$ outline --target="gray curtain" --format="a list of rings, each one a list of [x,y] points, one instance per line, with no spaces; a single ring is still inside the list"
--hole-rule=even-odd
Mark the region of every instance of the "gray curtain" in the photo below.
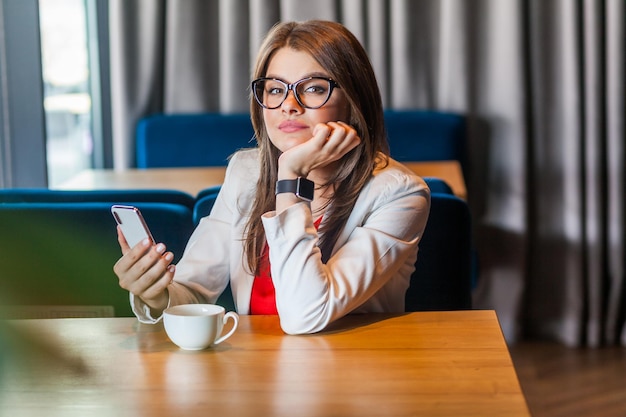
[[[368,50],[388,109],[430,109],[465,113],[469,120],[469,162],[465,173],[473,219],[480,274],[474,297],[474,307],[496,309],[507,340],[513,342],[524,337],[539,337],[557,340],[568,345],[626,344],[624,321],[626,313],[626,230],[624,100],[625,5],[624,0],[315,0],[110,0],[113,124],[116,168],[134,166],[134,128],[138,118],[151,113],[226,112],[247,112],[249,75],[256,51],[265,32],[277,21],[319,18],[340,21],[356,34]]]

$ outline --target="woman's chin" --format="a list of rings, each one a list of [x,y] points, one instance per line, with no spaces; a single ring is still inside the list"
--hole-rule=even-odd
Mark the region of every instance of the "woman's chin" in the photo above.
[[[284,137],[277,141],[272,140],[272,142],[281,152],[285,152],[289,150],[310,140],[310,137],[303,137],[297,138],[293,137],[289,138],[284,138]]]

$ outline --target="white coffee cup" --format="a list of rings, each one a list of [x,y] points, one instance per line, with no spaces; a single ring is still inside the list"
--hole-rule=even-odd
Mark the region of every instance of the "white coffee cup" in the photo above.
[[[189,350],[201,350],[220,343],[230,337],[235,331],[238,325],[239,317],[236,312],[228,312],[227,314],[222,306],[210,304],[185,304],[167,308],[164,312],[163,316],[164,326],[167,334],[171,341],[182,349]],[[223,328],[228,319],[233,319],[233,328],[227,333],[222,335]]]

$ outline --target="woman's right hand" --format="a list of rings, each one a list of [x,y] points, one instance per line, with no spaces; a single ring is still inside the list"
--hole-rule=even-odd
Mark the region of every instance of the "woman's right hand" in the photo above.
[[[164,243],[153,245],[151,241],[147,239],[130,248],[118,225],[117,232],[119,242],[123,255],[115,264],[113,269],[119,280],[119,285],[124,289],[141,298],[152,310],[161,311],[167,307],[169,297],[167,288],[173,279],[175,271],[175,265],[171,264],[174,256],[171,252],[167,252]]]
[[[305,142],[283,152],[279,159],[279,164],[278,179],[291,179],[298,176],[307,177],[309,173],[313,170],[325,167],[339,160],[349,152],[360,144],[361,140],[355,128],[342,121],[321,123],[314,126],[312,138]]]

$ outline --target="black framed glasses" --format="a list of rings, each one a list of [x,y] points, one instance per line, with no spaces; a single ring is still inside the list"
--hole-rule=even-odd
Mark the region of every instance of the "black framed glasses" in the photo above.
[[[330,98],[334,88],[340,88],[338,84],[332,79],[323,77],[308,77],[290,84],[278,79],[272,78],[258,78],[252,82],[252,90],[257,103],[264,108],[269,109],[275,109],[281,106],[286,99],[290,90],[292,90],[297,101],[302,107],[310,109],[317,109],[323,106]]]

